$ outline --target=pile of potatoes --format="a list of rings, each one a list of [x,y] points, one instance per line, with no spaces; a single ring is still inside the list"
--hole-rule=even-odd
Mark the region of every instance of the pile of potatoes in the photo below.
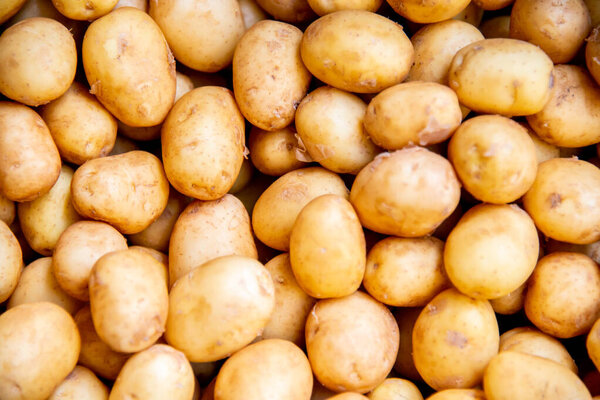
[[[424,400],[600,400],[600,34],[600,0],[1,0],[0,11],[0,400]]]

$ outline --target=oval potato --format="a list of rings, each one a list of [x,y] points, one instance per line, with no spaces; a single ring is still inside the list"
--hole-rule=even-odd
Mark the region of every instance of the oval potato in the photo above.
[[[391,7],[399,14],[410,21],[423,24],[443,21],[453,17],[469,6],[470,0],[452,0],[448,1],[440,0],[434,0],[426,2],[419,0],[387,0]]]
[[[54,391],[48,400],[78,400],[82,399],[91,400],[108,400],[109,392],[105,384],[100,381],[90,369],[78,365],[73,370]]]
[[[59,12],[70,19],[77,20],[91,21],[107,14],[116,6],[118,0],[52,0],[52,2]]]
[[[27,0],[8,0],[2,3],[0,7],[0,24],[4,23],[5,21],[9,19],[20,10],[23,6]]]
[[[300,150],[296,131],[293,127],[289,126],[279,130],[271,131],[266,131],[259,128],[253,127],[250,133],[248,144],[252,163],[261,173],[274,176],[280,176],[295,169],[301,168],[306,165],[305,159],[299,161],[297,154]]]

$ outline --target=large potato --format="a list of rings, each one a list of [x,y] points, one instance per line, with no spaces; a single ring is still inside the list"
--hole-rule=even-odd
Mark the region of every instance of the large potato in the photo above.
[[[320,16],[338,11],[347,10],[362,10],[376,12],[384,1],[382,0],[307,0],[311,8]]]
[[[237,45],[233,59],[233,91],[239,107],[243,115],[253,125],[268,131],[281,129],[287,126],[294,120],[295,110],[307,91],[311,76],[303,63],[298,50],[302,36],[302,31],[292,25],[270,20],[265,20],[257,23],[245,33]]]
[[[105,15],[109,13],[117,4],[118,0],[52,0],[52,2],[59,12],[70,19],[77,20],[85,20],[90,21]]]
[[[0,262],[0,276],[2,276],[2,280],[0,280],[0,302],[3,302],[11,296],[17,285],[20,278],[23,265],[23,257],[21,247],[17,239],[7,224],[0,220],[0,252],[3,256]]]
[[[8,0],[0,4],[0,24],[4,23],[7,20],[17,13],[21,8],[25,4],[26,0]]]
[[[423,400],[423,397],[416,385],[409,380],[398,378],[387,378],[367,395],[370,400]]]
[[[264,174],[275,176],[280,176],[295,169],[301,168],[306,165],[305,159],[299,160],[296,155],[300,150],[296,132],[293,127],[289,126],[279,130],[271,131],[266,131],[259,128],[253,127],[250,133],[248,144],[250,152],[250,158],[254,167]]]
[[[63,381],[76,365],[80,347],[80,339],[78,331],[72,317],[63,309],[55,304],[44,302],[38,302],[29,304],[24,304],[9,310],[0,315],[0,397],[4,400],[46,400],[57,386]]]
[[[471,0],[432,0],[428,1],[416,0],[386,0],[398,14],[413,22],[426,24],[427,23],[433,23],[443,21],[451,18],[463,11],[469,4]]]
[[[134,234],[143,230],[160,217],[168,202],[169,186],[163,167],[159,159],[150,153],[142,151],[132,151],[123,154],[90,160],[76,170],[71,183],[72,201],[76,211],[84,217],[107,222],[114,226],[124,234]]]
[[[300,48],[302,59],[307,68],[315,77],[329,85],[349,92],[366,93],[375,93],[403,81],[407,74],[413,61],[413,47],[401,26],[384,17],[368,11],[348,10],[328,14],[316,20],[305,31]]]
[[[308,3],[307,0],[255,0],[266,12],[270,14],[276,19],[292,23],[298,23],[307,21],[315,17],[315,15]]]
[[[108,387],[97,378],[93,372],[86,368],[78,365],[73,370],[57,388],[52,393],[48,400],[79,400],[83,399],[90,400],[107,400],[109,395]]]
[[[148,14],[136,8],[124,7],[94,21],[87,30],[82,45],[82,55],[85,72],[91,91],[106,108],[118,119],[128,125],[138,127],[148,127],[156,125],[163,121],[174,102],[176,87],[175,63],[172,55],[160,29]]]

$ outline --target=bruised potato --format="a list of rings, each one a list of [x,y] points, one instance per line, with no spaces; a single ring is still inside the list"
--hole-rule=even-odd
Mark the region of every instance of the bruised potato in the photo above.
[[[78,365],[73,370],[54,391],[48,400],[77,400],[81,399],[94,400],[107,400],[109,395],[108,387],[98,379],[92,371],[87,368]]]
[[[21,247],[17,239],[9,227],[5,222],[0,221],[0,254],[4,254],[0,263],[0,276],[2,276],[0,283],[0,303],[8,299],[15,289],[20,278],[23,265],[23,257]]]
[[[264,174],[275,176],[280,176],[295,169],[301,168],[306,165],[305,159],[301,160],[297,159],[297,153],[300,151],[296,132],[293,127],[289,126],[279,130],[271,131],[266,131],[259,128],[253,127],[250,133],[248,147],[249,145],[250,157],[255,168]]]
[[[471,0],[452,0],[448,1],[440,0],[435,0],[426,2],[419,0],[387,0],[391,7],[399,14],[410,21],[423,24],[439,22],[453,17],[465,9],[469,4]]]

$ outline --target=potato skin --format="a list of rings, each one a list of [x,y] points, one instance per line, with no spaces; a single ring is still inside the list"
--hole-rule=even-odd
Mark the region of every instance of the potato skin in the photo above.
[[[0,302],[3,302],[9,298],[15,289],[20,278],[23,265],[23,257],[21,247],[16,237],[9,227],[5,222],[0,221],[0,254],[4,254],[0,265],[0,274],[3,278],[0,282]]]
[[[423,397],[415,384],[408,380],[399,378],[387,378],[367,395],[370,400],[387,400],[391,399],[404,400],[423,400]]]
[[[77,20],[90,21],[107,14],[114,8],[118,1],[119,0],[52,0],[52,2],[59,12],[70,19]]]
[[[78,400],[84,398],[88,400],[107,400],[109,395],[108,389],[95,375],[92,371],[87,368],[78,365],[73,370],[54,391],[48,400]]]
[[[271,131],[266,131],[255,127],[251,128],[248,144],[250,152],[250,158],[254,167],[264,174],[274,176],[280,176],[295,169],[302,168],[307,163],[298,159],[296,154],[300,151],[296,131],[293,127],[289,126],[279,130]]]
[[[7,198],[2,194],[0,189],[0,220],[10,226],[15,219],[16,215],[16,207],[15,203]]]
[[[511,315],[516,313],[523,309],[525,296],[527,285],[525,282],[524,284],[520,286],[506,295],[493,299],[489,300],[492,307],[497,314],[506,315]]]
[[[255,0],[238,0],[245,27],[246,30],[251,28],[255,24],[260,21],[267,19],[267,15],[263,9],[257,4]]]
[[[311,8],[320,16],[334,12],[344,10],[360,10],[376,12],[382,4],[384,0],[311,0],[307,0]]]
[[[495,38],[510,38],[510,16],[498,16],[483,22],[480,27],[480,30],[486,39]]]
[[[422,379],[414,364],[414,360],[412,354],[412,334],[415,323],[423,308],[421,307],[414,307],[412,308],[400,308],[394,311],[394,316],[398,325],[401,339],[397,357],[394,366],[394,371],[414,382],[422,381]]]
[[[446,389],[437,392],[426,399],[429,400],[486,400],[485,394],[482,390],[476,389]]]
[[[600,320],[597,320],[592,327],[589,332],[587,336],[586,343],[586,348],[589,356],[592,361],[597,369],[600,364]]]
[[[25,4],[26,0],[8,0],[2,3],[0,7],[0,24],[4,23],[7,20],[17,13],[21,8]]]
[[[307,0],[256,0],[259,6],[276,19],[291,23],[298,23],[307,21],[313,19],[315,15]]]
[[[514,3],[515,0],[473,0],[473,3],[484,10],[498,10],[508,6]]]
[[[449,1],[435,0],[427,2],[423,2],[419,0],[386,0],[397,13],[413,22],[426,24],[443,21],[451,18],[463,11],[469,4],[471,0],[453,0]]]
[[[591,34],[587,39],[587,43],[585,51],[586,63],[589,72],[592,76],[595,79],[596,83],[600,82],[600,28],[596,27]],[[600,6],[599,9],[600,12]]]

